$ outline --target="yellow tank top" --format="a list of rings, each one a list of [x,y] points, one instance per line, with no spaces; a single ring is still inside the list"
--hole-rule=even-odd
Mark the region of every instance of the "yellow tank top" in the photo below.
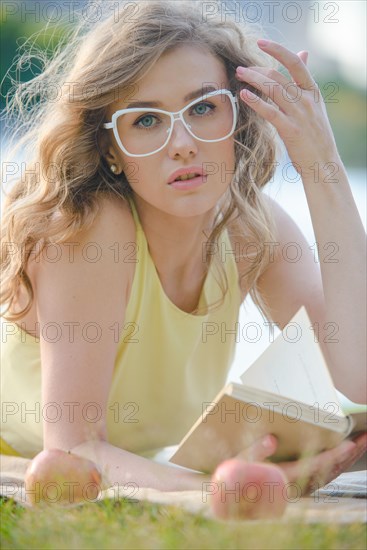
[[[241,300],[236,262],[232,253],[227,230],[223,231],[219,241],[221,256],[228,280],[229,289],[221,306],[202,315],[194,315],[180,310],[165,294],[149,251],[147,242],[133,201],[130,202],[136,227],[137,258],[133,283],[119,342],[107,407],[107,427],[108,441],[113,445],[144,456],[152,456],[158,449],[177,444],[200,415],[206,404],[212,401],[225,382],[234,355],[236,326]],[[43,449],[43,419],[50,416],[41,403],[41,366],[39,341],[16,324],[2,320],[1,377],[1,398],[2,404],[0,453],[32,458]],[[215,303],[223,294],[214,275],[215,266],[212,262],[205,280],[199,302],[199,307]],[[92,405],[88,416],[93,424],[98,417],[98,409]]]

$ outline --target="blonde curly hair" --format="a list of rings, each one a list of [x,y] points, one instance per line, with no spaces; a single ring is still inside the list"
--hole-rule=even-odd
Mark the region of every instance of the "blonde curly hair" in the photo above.
[[[267,60],[255,45],[258,29],[214,16],[203,18],[202,1],[143,0],[138,3],[139,11],[132,17],[117,18],[115,13],[91,25],[83,21],[69,33],[67,44],[62,43],[52,59],[42,58],[43,72],[26,84],[18,84],[17,89],[8,102],[5,115],[16,128],[17,150],[21,148],[23,157],[28,159],[23,177],[15,180],[5,199],[2,219],[1,288],[1,303],[7,306],[3,316],[10,320],[17,320],[28,312],[34,300],[33,288],[26,269],[31,254],[40,254],[47,244],[65,242],[80,230],[93,224],[98,208],[100,194],[107,194],[127,198],[132,192],[126,174],[115,175],[111,173],[101,151],[100,143],[107,106],[132,88],[154,65],[163,53],[185,43],[204,47],[224,63],[229,83],[229,89],[238,97],[239,115],[234,137],[235,149],[235,173],[217,211],[213,230],[208,237],[207,260],[217,263],[223,301],[228,285],[219,256],[210,252],[217,249],[218,238],[228,222],[258,250],[243,278],[252,298],[266,318],[270,319],[267,304],[257,291],[257,281],[267,265],[264,243],[274,240],[274,224],[261,190],[273,175],[277,144],[273,128],[241,100],[238,93],[245,86],[234,77],[237,66],[275,65]],[[29,303],[19,312],[10,313],[21,284],[26,288]],[[59,91],[57,100],[50,99],[50,87]],[[246,86],[265,99],[254,87]]]

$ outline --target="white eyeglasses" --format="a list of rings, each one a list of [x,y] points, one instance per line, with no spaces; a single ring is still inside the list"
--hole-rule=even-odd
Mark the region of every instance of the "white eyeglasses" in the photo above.
[[[114,113],[111,121],[103,124],[104,129],[113,129],[115,138],[120,148],[126,155],[134,157],[143,157],[151,155],[160,151],[167,145],[171,137],[175,121],[180,120],[189,133],[197,140],[205,142],[218,142],[226,139],[233,134],[237,122],[238,112],[238,104],[237,99],[230,90],[222,89],[205,94],[194,100],[178,112],[171,112],[153,108],[131,108],[119,110]]]

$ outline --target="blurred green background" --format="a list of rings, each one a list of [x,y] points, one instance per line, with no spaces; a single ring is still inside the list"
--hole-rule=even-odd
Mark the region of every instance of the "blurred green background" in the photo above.
[[[344,78],[335,65],[331,64],[331,72],[323,70],[314,75],[326,100],[327,110],[341,157],[346,166],[364,168],[366,164],[366,102],[364,90],[355,86]],[[19,47],[28,40],[33,44],[47,51],[51,54],[66,29],[59,23],[55,24],[49,23],[47,29],[44,21],[37,22],[37,17],[21,17],[21,10],[15,10],[16,2],[3,2],[0,23],[1,45],[1,110],[5,107],[6,96],[11,86],[11,80],[6,75],[17,55]],[[30,66],[24,66],[17,74],[14,69],[10,71],[11,77],[19,81],[24,82],[34,77],[39,71],[39,63],[35,62]],[[330,88],[330,83],[333,83],[334,91]],[[27,4],[25,1],[17,4]],[[311,52],[314,57],[317,52]],[[12,15],[12,10],[17,12]]]

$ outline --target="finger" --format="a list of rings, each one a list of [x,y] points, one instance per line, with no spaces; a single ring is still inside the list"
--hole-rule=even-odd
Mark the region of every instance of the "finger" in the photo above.
[[[367,432],[365,432],[353,438],[354,443],[356,443],[359,448],[365,452],[367,451]]]
[[[303,59],[278,43],[267,40],[258,40],[258,46],[281,63],[287,68],[295,83],[303,89],[313,89],[316,85],[308,69],[303,61]]]
[[[288,479],[296,482],[302,494],[306,494],[314,490],[323,486],[334,479],[344,470],[348,468],[350,464],[354,462],[360,450],[353,441],[344,441],[342,444],[335,448],[321,453],[313,457],[301,459],[297,461],[280,464]]]
[[[248,462],[259,462],[264,460],[270,456],[275,452],[277,445],[277,440],[275,436],[269,434],[252,443],[252,445],[238,453],[235,458],[242,459]]]
[[[356,437],[352,441],[355,445],[355,447],[346,458],[344,461],[339,461],[335,468],[333,472],[335,478],[341,473],[346,470],[351,466],[365,454],[367,450],[367,432]]]
[[[290,83],[289,78],[274,69],[270,69],[265,67],[253,66],[249,67],[248,68],[261,74],[265,76],[269,79],[276,82],[282,86],[285,87]],[[237,68],[241,68],[243,67],[239,67]]]
[[[306,51],[302,51],[297,53],[298,57],[302,60],[305,65],[307,64],[308,56],[308,52]]]
[[[301,459],[297,461],[289,463],[284,463],[284,466],[288,469],[290,475],[301,478],[306,477],[309,475],[315,475],[319,472],[322,473],[326,472],[331,473],[335,466],[344,462],[352,456],[358,446],[353,442],[349,440],[345,441],[337,447],[323,452],[315,456]]]
[[[294,99],[297,95],[296,85],[287,81],[289,86],[290,83],[290,96],[288,96],[288,88],[285,94],[285,88],[275,81],[258,72],[249,68],[239,67],[237,69],[237,73],[240,79],[247,82],[267,96],[281,108],[283,112],[291,114],[295,110]],[[300,92],[299,88],[298,92]]]
[[[328,483],[336,478],[343,472],[349,469],[359,458],[363,456],[366,450],[366,439],[363,444],[357,444],[352,441],[348,442],[354,444],[354,447],[345,445],[344,447],[341,445],[335,449],[335,454],[332,456],[336,456],[336,461],[333,466],[328,473],[327,477],[324,481],[324,484]],[[344,449],[341,454],[340,449]]]
[[[268,89],[271,81],[275,82],[284,88],[281,91],[282,97],[292,102],[296,102],[300,98],[301,94],[300,88],[294,82],[289,80],[289,78],[278,71],[274,69],[270,69],[265,67],[252,66],[248,68],[259,73],[263,75],[269,79],[269,84],[268,82],[265,84]]]
[[[284,132],[287,124],[287,118],[284,112],[280,110],[274,106],[262,100],[261,98],[254,94],[250,90],[244,89],[240,92],[241,98],[256,112],[273,125],[277,130],[280,134]]]

